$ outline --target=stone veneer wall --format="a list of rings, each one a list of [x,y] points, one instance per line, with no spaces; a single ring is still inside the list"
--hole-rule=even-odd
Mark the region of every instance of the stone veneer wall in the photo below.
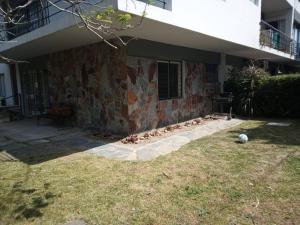
[[[157,64],[156,60],[144,58],[127,56],[128,90],[128,110],[129,128],[131,132],[136,132],[156,128],[165,125],[179,122],[211,113],[211,97],[215,94],[219,87],[218,83],[208,83],[205,73],[205,65],[201,63],[189,62],[182,62],[183,80],[183,97],[179,99],[166,100],[160,101],[158,94],[158,87]]]
[[[207,114],[211,112],[211,96],[216,92],[218,84],[214,83],[208,83],[205,74],[205,65],[201,63],[187,62],[182,62],[183,80],[183,98],[177,99],[160,101],[158,95],[158,87],[157,64],[156,60],[147,58],[127,56],[125,49],[115,50],[104,44],[98,44],[100,43],[50,54],[47,58],[47,68],[48,72],[50,103],[71,103],[74,107],[77,125],[84,127],[93,127],[112,132],[126,134],[152,129],[165,125],[179,122]]]
[[[116,133],[128,133],[128,124],[127,119],[128,115],[127,92],[126,54],[124,49],[119,50],[115,50],[102,43],[85,46],[51,54],[48,58],[49,86],[50,101],[53,103],[70,103],[74,106],[77,124],[82,127],[96,127]]]

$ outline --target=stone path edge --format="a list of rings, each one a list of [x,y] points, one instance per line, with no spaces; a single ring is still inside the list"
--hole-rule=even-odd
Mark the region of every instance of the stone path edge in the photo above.
[[[225,120],[221,120],[211,121],[208,123],[188,131],[184,131],[181,133],[177,133],[168,137],[163,138],[152,143],[146,143],[142,146],[128,145],[123,145],[112,143],[90,149],[86,151],[87,153],[112,159],[130,161],[147,161],[152,160],[162,155],[165,155],[178,150],[184,145],[194,140],[202,138],[213,134],[220,131],[234,127],[242,123],[244,121],[240,119],[233,119],[229,121]]]

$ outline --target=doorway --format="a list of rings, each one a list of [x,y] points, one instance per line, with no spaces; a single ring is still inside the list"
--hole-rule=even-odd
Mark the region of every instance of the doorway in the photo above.
[[[22,94],[23,104],[23,108],[24,116],[26,117],[30,117],[38,115],[45,112],[45,110],[49,107],[48,82],[48,74],[46,70],[29,70],[21,74]]]

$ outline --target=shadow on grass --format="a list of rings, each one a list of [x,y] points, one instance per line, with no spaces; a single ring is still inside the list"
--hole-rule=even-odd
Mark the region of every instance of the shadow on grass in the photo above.
[[[286,127],[274,126],[267,125],[267,124],[272,121],[261,120],[261,125],[256,127],[242,128],[235,130],[229,131],[234,135],[231,137],[237,138],[239,134],[243,133],[247,135],[249,139],[249,141],[258,140],[265,141],[265,143],[270,144],[282,145],[295,146],[300,146],[300,120],[294,120],[292,121],[280,120],[284,122],[288,122],[292,125]],[[276,120],[275,120],[275,122],[280,122]]]
[[[98,130],[90,130],[86,132],[81,129],[65,126],[55,126],[51,123],[41,124],[37,125],[35,119],[25,119],[23,120],[6,123],[2,126],[0,126],[0,162],[3,161],[19,160],[30,165],[35,164],[69,155],[76,153],[85,151],[92,148],[101,146],[111,142],[115,142],[123,138],[119,136],[108,136],[110,134],[102,133]]]
[[[18,181],[14,183],[11,189],[7,194],[1,197],[0,209],[4,211],[10,210],[10,216],[6,217],[9,221],[29,219],[33,219],[38,218],[43,216],[42,209],[53,203],[57,196],[49,190],[50,183],[44,183],[43,187],[37,188],[27,187],[27,182],[30,176],[30,169],[27,165],[27,170],[24,177],[20,176],[24,179]],[[9,205],[14,207],[6,207]]]

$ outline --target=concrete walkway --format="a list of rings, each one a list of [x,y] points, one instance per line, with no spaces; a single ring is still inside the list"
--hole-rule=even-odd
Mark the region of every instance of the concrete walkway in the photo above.
[[[136,160],[145,161],[154,159],[159,156],[168,154],[179,149],[184,145],[192,141],[212,134],[216,132],[236,126],[242,123],[244,121],[237,119],[233,119],[229,121],[225,120],[221,120],[211,121],[206,124],[196,127],[192,130],[180,132],[165,138],[162,137],[161,139],[155,142],[146,144],[142,146],[138,146],[131,144],[126,145],[117,143],[112,143],[93,148],[86,151],[88,153],[112,159],[125,160],[129,160],[138,161]]]
[[[151,160],[161,155],[165,155],[169,153],[177,150],[189,142],[202,137],[210,135],[221,130],[230,128],[241,123],[243,120],[233,119],[231,121],[221,120],[210,121],[203,125],[192,127],[188,130],[179,130],[173,134],[169,133],[167,137],[159,137],[156,139],[152,139],[150,143],[130,144],[125,145],[119,141],[111,143],[92,137],[91,133],[77,128],[56,127],[49,125],[37,125],[35,121],[27,120],[0,124],[0,161],[15,160],[20,160],[29,164],[34,164],[65,156],[79,152],[83,152],[112,159],[123,160],[142,161]]]

